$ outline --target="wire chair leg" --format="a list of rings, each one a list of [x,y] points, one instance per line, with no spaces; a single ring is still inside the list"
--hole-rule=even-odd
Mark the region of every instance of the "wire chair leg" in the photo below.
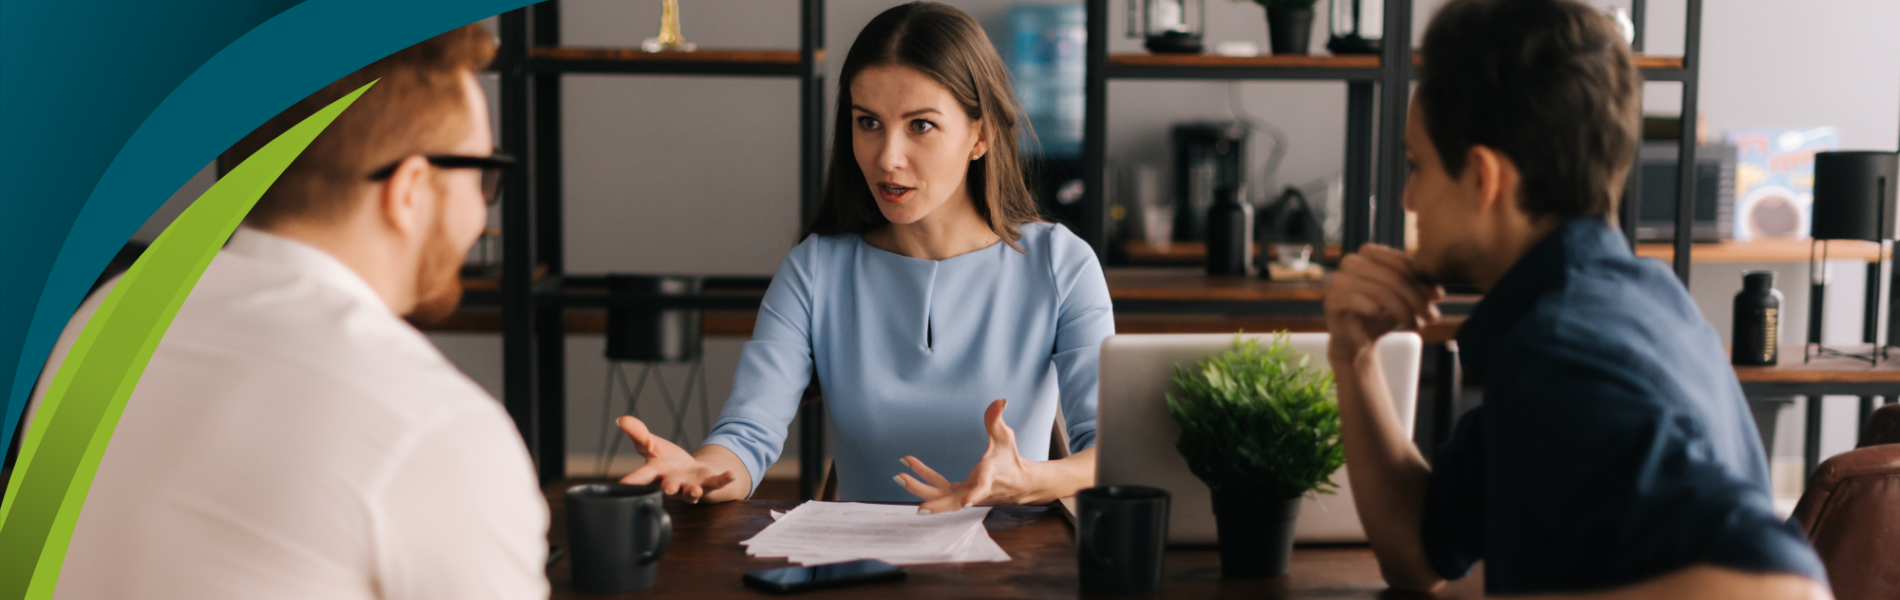
[[[613,367],[610,367],[610,373],[616,374],[621,381],[623,387],[629,390],[628,413],[636,418],[640,418],[637,403],[647,377],[653,368],[651,364],[644,365],[636,384],[629,385],[626,380],[624,371],[616,361]],[[606,456],[607,466],[611,468],[612,461],[617,455],[619,445],[626,436],[622,435],[612,435],[612,446]],[[607,469],[602,469],[602,478],[606,478],[608,474]]]
[[[649,367],[654,369],[654,376],[659,390],[669,413],[676,416],[680,412],[681,408],[678,404],[674,402],[671,392],[664,380],[663,371],[655,367]],[[679,433],[677,426],[669,440],[679,444]]]
[[[699,371],[700,386],[699,386],[702,423],[703,430],[701,440],[702,445],[710,435],[710,431],[712,427],[712,422],[710,419],[710,412],[707,387],[706,370],[701,361]]]
[[[611,409],[613,397],[613,388],[615,371],[619,368],[617,362],[609,361],[608,368],[605,379],[605,390],[602,405],[602,433],[598,445],[596,470],[599,478],[604,479],[608,477],[608,448],[612,434],[612,424]]]
[[[683,447],[687,446],[687,439],[684,435],[684,423],[692,402],[692,394],[697,376],[702,364],[698,361],[690,363],[681,397],[680,410],[675,413],[675,436]]]

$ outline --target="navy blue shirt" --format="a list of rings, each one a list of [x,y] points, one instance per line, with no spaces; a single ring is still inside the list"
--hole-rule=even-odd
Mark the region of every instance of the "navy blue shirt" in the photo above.
[[[1455,580],[1484,560],[1487,593],[1506,594],[1587,590],[1625,585],[1701,563],[1755,572],[1788,572],[1826,583],[1823,567],[1803,535],[1775,516],[1764,452],[1742,391],[1717,335],[1672,273],[1656,261],[1634,258],[1624,237],[1599,218],[1581,218],[1565,223],[1526,253],[1487,293],[1457,334],[1463,367],[1485,383],[1484,405],[1461,416],[1450,439],[1435,455],[1422,531],[1428,558],[1439,575]]]

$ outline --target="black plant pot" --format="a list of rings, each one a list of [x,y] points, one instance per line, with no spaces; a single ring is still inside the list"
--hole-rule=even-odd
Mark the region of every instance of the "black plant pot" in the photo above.
[[[1250,579],[1278,577],[1287,574],[1292,549],[1294,526],[1300,510],[1301,498],[1283,499],[1263,499],[1256,495],[1216,491],[1212,495],[1217,528],[1222,577],[1229,579]]]
[[[698,310],[615,307],[608,310],[606,341],[606,357],[612,360],[638,362],[690,362],[699,358],[702,350],[702,315]],[[607,278],[607,285],[610,292],[656,296],[688,296],[700,293],[703,281],[697,277],[654,275],[610,274]]]
[[[1269,37],[1269,46],[1272,54],[1278,55],[1283,54],[1304,55],[1309,54],[1310,38],[1316,12],[1310,7],[1304,8],[1265,7]]]

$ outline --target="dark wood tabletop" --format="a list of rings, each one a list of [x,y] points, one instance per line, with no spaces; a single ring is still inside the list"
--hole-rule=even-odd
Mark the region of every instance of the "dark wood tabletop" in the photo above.
[[[1076,556],[1072,528],[1056,509],[1024,506],[995,507],[984,523],[991,536],[1013,559],[1004,563],[909,565],[907,580],[807,593],[799,597],[926,600],[940,598],[1079,598]],[[745,572],[789,566],[785,559],[748,558],[739,543],[771,524],[768,510],[789,510],[799,502],[782,500],[753,500],[710,505],[667,504],[674,526],[671,546],[660,564],[655,588],[622,595],[587,594],[571,588],[570,562],[564,558],[549,566],[552,599],[647,598],[669,597],[703,599],[772,597],[744,587],[741,578]],[[1383,582],[1370,550],[1363,546],[1296,548],[1289,575],[1271,580],[1220,580],[1218,554],[1214,549],[1178,549],[1168,552],[1164,587],[1150,598],[1350,599],[1355,598],[1481,598],[1482,574],[1467,577],[1432,596],[1391,591]],[[551,493],[551,544],[565,546],[566,525],[559,495]]]

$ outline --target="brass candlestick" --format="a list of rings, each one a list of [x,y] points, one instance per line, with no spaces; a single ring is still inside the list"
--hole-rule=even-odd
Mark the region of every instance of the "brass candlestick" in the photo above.
[[[661,29],[656,37],[645,40],[641,48],[648,52],[690,52],[696,50],[696,45],[686,41],[681,34],[678,15],[678,0],[664,0]]]

